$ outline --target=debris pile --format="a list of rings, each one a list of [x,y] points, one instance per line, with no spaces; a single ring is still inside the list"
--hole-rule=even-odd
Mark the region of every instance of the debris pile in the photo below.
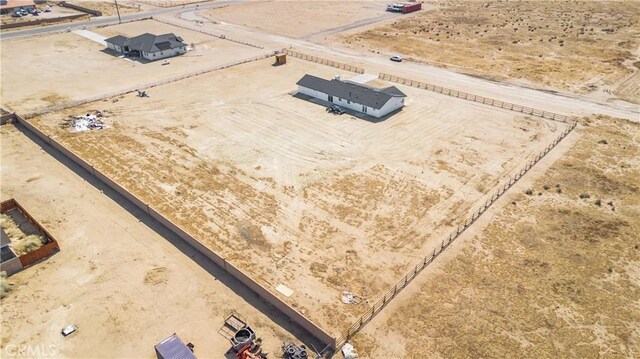
[[[347,359],[354,359],[358,358],[357,352],[356,351],[354,347],[349,343],[345,343],[341,350],[344,358]]]
[[[85,115],[72,116],[62,124],[62,127],[70,127],[72,132],[80,132],[94,130],[101,130],[107,127],[103,121],[103,114],[99,111],[95,111],[94,114],[88,113]]]
[[[356,304],[360,302],[361,300],[361,298],[355,294],[351,293],[347,291],[343,291],[342,298],[342,302],[345,304]]]

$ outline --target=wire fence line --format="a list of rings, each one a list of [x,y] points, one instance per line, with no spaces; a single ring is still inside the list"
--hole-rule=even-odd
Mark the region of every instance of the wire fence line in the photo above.
[[[425,268],[430,264],[454,241],[468,228],[493,204],[537,163],[563,140],[576,126],[576,122],[573,122],[542,151],[528,161],[524,167],[506,182],[502,185],[469,217],[438,244],[433,250],[424,257],[380,299],[375,303],[371,307],[368,311],[352,324],[352,326],[341,336],[336,339],[336,348],[340,347],[356,334],[360,329],[374,317],[403,289]]]
[[[427,90],[446,95],[496,107],[535,116],[555,121],[566,123],[573,123],[577,121],[575,118],[568,116],[511,103],[490,98],[430,84],[423,82],[384,73],[380,73],[379,76],[380,79]]]
[[[130,93],[139,90],[147,89],[167,84],[207,73],[235,66],[268,58],[272,56],[274,52],[273,51],[268,53],[237,61],[184,74],[175,76],[160,80],[143,84],[139,84],[135,86],[104,94],[90,97],[75,101],[68,102],[57,105],[46,107],[36,111],[25,114],[23,118],[28,119],[51,112],[54,112],[88,103],[102,100]]]
[[[166,18],[160,18],[152,17],[152,19],[158,22],[182,28],[188,30],[204,34],[209,35],[233,42],[260,49],[264,49],[264,47],[259,45],[236,39],[227,37],[225,34],[219,33],[215,33],[206,29],[193,26],[189,26],[182,23],[178,21],[171,20]]]
[[[293,57],[298,58],[305,60],[322,64],[357,73],[362,74],[364,73],[364,68],[348,64],[326,59],[319,57],[310,55],[300,52],[289,49],[282,49],[282,52]]]

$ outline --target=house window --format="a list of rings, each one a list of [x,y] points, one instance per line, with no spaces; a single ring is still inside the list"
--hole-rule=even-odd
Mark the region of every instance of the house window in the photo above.
[[[404,98],[402,98],[401,101],[401,103],[404,103]]]
[[[162,52],[161,50],[160,55],[163,55],[163,51]]]

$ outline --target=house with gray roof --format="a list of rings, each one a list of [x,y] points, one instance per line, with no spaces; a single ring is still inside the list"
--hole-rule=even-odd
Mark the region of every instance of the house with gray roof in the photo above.
[[[353,82],[340,80],[339,77],[329,80],[306,74],[297,83],[299,93],[327,102],[371,116],[378,118],[383,117],[403,107],[406,95],[397,88],[393,86],[380,89]]]
[[[187,47],[182,38],[171,33],[160,35],[154,35],[149,33],[145,33],[131,38],[119,35],[106,39],[107,48],[117,52],[125,54],[127,56],[141,57],[151,61],[162,59],[186,53]]]

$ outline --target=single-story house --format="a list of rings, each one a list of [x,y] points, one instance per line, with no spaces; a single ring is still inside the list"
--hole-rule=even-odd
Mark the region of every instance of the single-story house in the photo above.
[[[152,61],[187,53],[187,44],[184,43],[182,38],[171,33],[160,35],[155,35],[148,33],[147,33],[130,38],[120,35],[106,39],[107,48],[126,55],[141,57]]]
[[[0,0],[0,14],[7,14],[15,12],[20,10],[24,10],[29,11],[35,9],[35,2],[32,0]]]
[[[406,95],[394,86],[380,89],[349,81],[343,81],[338,77],[331,80],[324,79],[307,74],[297,82],[298,88],[298,93],[304,94],[327,102],[371,116],[378,118],[382,117],[404,106],[404,100]]]

